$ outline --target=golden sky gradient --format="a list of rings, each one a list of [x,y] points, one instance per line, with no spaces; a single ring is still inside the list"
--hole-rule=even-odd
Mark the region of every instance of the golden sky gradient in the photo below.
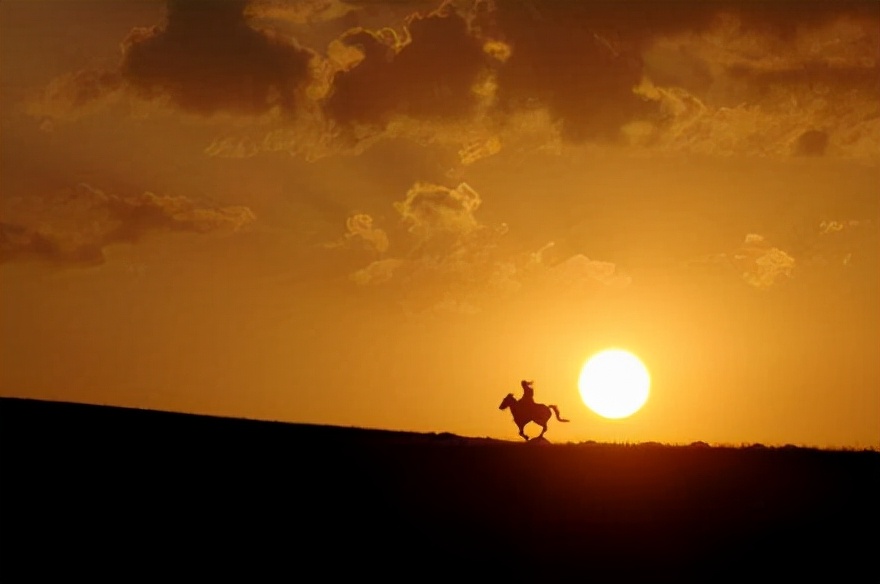
[[[9,395],[253,418],[518,439],[513,421],[497,404],[524,379],[535,379],[536,401],[557,404],[569,424],[550,423],[549,440],[880,447],[880,3],[869,1],[814,2],[486,0],[420,1],[267,0],[207,2],[176,0],[5,0],[0,3],[0,277],[1,289],[0,393]],[[586,357],[613,345],[640,355],[652,375],[651,398],[640,412],[624,421],[603,420],[583,406],[576,384]]]

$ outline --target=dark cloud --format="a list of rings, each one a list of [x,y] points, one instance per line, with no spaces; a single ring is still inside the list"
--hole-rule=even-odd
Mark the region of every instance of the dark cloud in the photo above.
[[[547,107],[553,116],[562,122],[562,132],[569,140],[606,139],[613,136],[623,123],[650,109],[650,105],[633,94],[632,87],[638,83],[643,71],[636,45],[622,39],[614,27],[615,19],[610,19],[613,7],[600,3],[550,2],[546,3],[500,2],[495,12],[485,15],[490,22],[483,29],[511,46],[511,56],[498,73],[498,103],[501,113],[508,113],[524,107]]]
[[[173,231],[203,233],[237,231],[254,222],[255,218],[250,208],[240,206],[218,207],[202,207],[185,197],[155,194],[148,192],[132,196],[109,194],[82,183],[70,194],[51,201],[51,213],[42,212],[38,221],[31,219],[26,210],[19,210],[20,220],[0,223],[0,263],[16,259],[38,258],[61,263],[92,264],[104,262],[103,248],[113,243],[136,242],[148,233]]]
[[[405,23],[406,35],[403,39],[389,29],[376,32],[360,29],[349,31],[340,40],[347,45],[358,49],[364,56],[355,66],[336,74],[326,106],[329,115],[340,122],[385,126],[393,117],[404,115],[419,118],[456,119],[471,114],[478,100],[472,88],[489,61],[480,41],[469,33],[467,23],[456,13],[441,10],[425,16],[415,14]]]
[[[228,0],[213,2],[194,0],[169,0],[165,27],[134,29],[123,43],[124,55],[121,71],[123,79],[141,95],[150,98],[167,97],[182,109],[205,114],[221,111],[248,114],[260,114],[276,106],[290,111],[296,107],[297,91],[309,78],[309,64],[314,54],[269,31],[259,31],[250,27],[244,16],[246,0]]]
[[[758,99],[773,88],[826,81],[835,86],[870,84],[876,94],[878,8],[875,2],[678,2],[611,1],[605,2],[570,2],[563,0],[528,2],[500,0],[483,17],[483,30],[511,46],[511,56],[498,75],[498,104],[503,113],[528,105],[546,107],[562,125],[563,136],[572,141],[615,140],[622,125],[637,119],[663,120],[666,114],[662,106],[632,91],[647,76],[653,84],[689,91],[699,100],[706,100],[710,91],[732,106],[746,99]],[[824,47],[810,38],[812,30],[844,19],[863,24],[835,32],[825,40],[837,42]],[[666,49],[657,51],[656,43],[674,37]],[[740,92],[727,96],[733,88]]]

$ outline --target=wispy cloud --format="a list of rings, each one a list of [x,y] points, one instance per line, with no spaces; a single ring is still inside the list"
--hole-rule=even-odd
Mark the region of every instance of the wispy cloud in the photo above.
[[[401,240],[392,243],[397,252],[371,261],[349,274],[353,284],[379,291],[398,304],[411,315],[474,314],[524,291],[553,289],[555,293],[588,294],[599,289],[627,287],[632,279],[611,262],[594,260],[578,253],[561,261],[551,259],[552,242],[533,252],[504,251],[502,240],[510,231],[506,224],[486,225],[476,216],[482,199],[480,194],[466,183],[451,187],[429,183],[416,183],[394,207],[405,230],[400,233]],[[356,232],[372,235],[378,228],[361,216],[353,222],[350,217],[344,241]],[[352,230],[353,223],[360,226]]]
[[[138,195],[126,196],[108,193],[86,184],[80,184],[72,192],[50,199],[51,212],[34,215],[24,208],[16,209],[14,215],[18,218],[3,223],[0,232],[0,262],[21,259],[40,259],[62,263],[102,263],[104,259],[103,248],[114,243],[134,242],[150,233],[174,231],[201,233],[238,231],[255,222],[253,211],[243,206],[213,207],[199,206],[186,197],[154,194],[147,192]]]
[[[373,218],[367,213],[357,213],[347,218],[345,223],[346,231],[340,240],[327,244],[328,248],[350,247],[354,246],[366,249],[378,255],[382,254],[389,249],[389,238],[385,231],[373,225]]]
[[[784,251],[767,243],[762,235],[756,234],[748,234],[740,248],[732,254],[731,260],[741,271],[743,279],[753,287],[765,289],[771,287],[783,278],[790,278],[795,267],[795,259]]]

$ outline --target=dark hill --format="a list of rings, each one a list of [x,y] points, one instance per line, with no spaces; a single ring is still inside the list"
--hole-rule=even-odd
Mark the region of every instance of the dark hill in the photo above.
[[[546,579],[573,576],[586,581],[719,581],[820,575],[831,569],[835,581],[879,581],[880,453],[793,448],[724,448],[701,446],[542,445],[454,436],[254,421],[97,406],[3,398],[0,405],[0,523],[5,543],[1,568],[7,577],[23,572],[33,581],[63,566],[66,574],[109,575],[124,582],[147,570],[201,579],[214,574],[247,573],[249,582],[269,573],[275,578],[304,578],[313,572],[319,580],[376,576],[411,581],[513,575]]]

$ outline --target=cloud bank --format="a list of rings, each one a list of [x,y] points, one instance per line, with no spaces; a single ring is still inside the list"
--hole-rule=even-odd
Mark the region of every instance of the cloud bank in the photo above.
[[[125,40],[119,70],[74,72],[50,84],[33,111],[50,117],[90,110],[117,94],[164,103],[189,113],[239,115],[282,114],[271,130],[250,130],[210,146],[209,154],[227,156],[252,156],[266,150],[283,150],[313,158],[335,153],[354,153],[385,136],[409,136],[424,141],[424,125],[444,126],[435,139],[465,152],[461,161],[472,161],[474,144],[488,145],[481,156],[496,154],[515,138],[523,116],[544,111],[548,128],[567,144],[615,144],[665,151],[719,155],[800,156],[842,156],[877,162],[880,134],[880,16],[873,2],[686,2],[677,3],[468,0],[439,2],[429,11],[424,3],[401,3],[385,27],[376,24],[371,4],[330,2],[302,3],[168,0],[166,24],[133,30]],[[317,23],[332,33],[327,45],[301,46],[296,34],[306,38]]]

